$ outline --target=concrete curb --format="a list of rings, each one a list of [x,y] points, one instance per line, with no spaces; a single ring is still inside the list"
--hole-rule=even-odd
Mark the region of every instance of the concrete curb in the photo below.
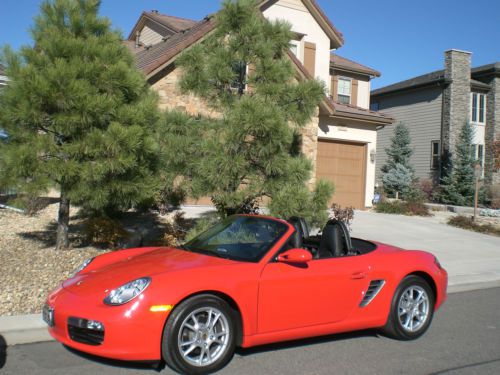
[[[5,316],[0,316],[0,335],[5,341],[8,346],[22,344],[53,340],[53,339],[48,332],[46,323],[42,319],[41,314],[31,314],[29,315]]]
[[[41,314],[31,314],[29,315],[5,316],[0,317],[0,337],[3,337],[7,346],[55,340],[48,333],[46,324],[42,319]],[[476,290],[500,287],[500,279],[494,281],[470,283],[450,285],[448,288],[448,294],[458,293]]]

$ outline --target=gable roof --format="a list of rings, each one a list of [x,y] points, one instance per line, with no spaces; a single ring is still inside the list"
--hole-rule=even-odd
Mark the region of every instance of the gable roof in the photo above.
[[[335,49],[341,47],[344,43],[343,34],[336,28],[328,17],[324,12],[319,5],[316,0],[302,0],[302,2],[319,25],[325,33],[330,39],[330,48]],[[277,2],[279,0],[261,0],[260,4],[259,6],[261,10],[265,10]]]
[[[372,91],[370,96],[376,96],[408,90],[426,87],[434,85],[443,86],[450,84],[452,80],[445,77],[445,70],[437,70],[429,73],[392,84]],[[491,88],[488,84],[471,78],[471,87],[476,89],[487,90]],[[483,68],[487,66],[471,69],[471,75],[474,76],[474,72],[485,71]],[[490,67],[496,65],[490,63]],[[476,70],[478,69],[482,69],[484,70]]]
[[[423,75],[411,78],[407,80],[401,81],[394,84],[383,87],[372,91],[371,96],[378,95],[410,89],[418,88],[434,84],[447,84],[451,83],[451,79],[446,79],[444,75],[445,71],[443,70],[440,70],[432,72]]]
[[[477,77],[488,76],[493,75],[500,76],[500,62],[496,62],[489,64],[485,65],[474,68],[471,69],[471,73],[473,77]]]
[[[128,40],[135,40],[136,31],[141,28],[148,19],[153,21],[170,30],[175,33],[177,33],[189,29],[199,22],[194,20],[159,13],[156,11],[143,11],[141,15],[128,36]]]
[[[213,16],[208,16],[188,30],[184,32],[180,32],[166,38],[161,42],[154,45],[149,48],[145,48],[135,53],[137,67],[141,69],[145,73],[148,78],[155,74],[158,69],[163,67],[181,52],[206,36],[211,31],[215,29],[215,21]]]
[[[371,68],[348,59],[339,55],[331,53],[330,58],[330,66],[335,69],[343,70],[357,73],[366,74],[370,76],[380,77],[381,73]]]

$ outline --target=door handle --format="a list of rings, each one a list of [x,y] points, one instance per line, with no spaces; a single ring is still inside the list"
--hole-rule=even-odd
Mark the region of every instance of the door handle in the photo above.
[[[367,273],[363,271],[359,271],[361,272],[356,272],[351,275],[351,279],[355,280],[362,279],[363,279],[367,277]]]

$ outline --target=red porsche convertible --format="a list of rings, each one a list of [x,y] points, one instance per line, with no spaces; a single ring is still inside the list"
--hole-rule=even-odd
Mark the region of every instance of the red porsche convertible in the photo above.
[[[296,217],[286,221],[264,216],[238,215],[228,218],[178,248],[157,247],[128,249],[105,254],[86,261],[75,274],[49,295],[43,314],[51,335],[60,342],[75,349],[100,356],[124,360],[165,360],[170,367],[182,373],[198,374],[216,371],[230,360],[236,346],[248,347],[275,342],[370,328],[379,328],[392,337],[403,340],[416,339],[428,329],[434,313],[446,299],[447,274],[435,257],[423,251],[405,250],[384,244],[351,238],[345,224],[336,220],[329,221],[318,236],[310,236],[304,220]]]

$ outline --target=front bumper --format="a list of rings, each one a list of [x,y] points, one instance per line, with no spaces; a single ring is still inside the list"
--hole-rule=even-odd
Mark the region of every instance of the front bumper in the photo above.
[[[443,268],[441,268],[438,272],[435,278],[437,290],[437,293],[435,305],[435,310],[438,310],[447,299],[448,276],[447,271]]]
[[[142,361],[155,361],[161,359],[161,344],[163,329],[168,315],[168,311],[158,312],[149,311],[151,304],[146,295],[142,294],[137,298],[121,306],[108,306],[100,301],[84,296],[74,294],[63,288],[52,292],[47,301],[47,306],[53,310],[53,325],[48,327],[49,334],[63,344],[80,351],[95,355],[119,360]],[[81,321],[92,320],[100,322],[103,326],[102,339],[100,343],[84,343],[75,341],[74,329],[70,332],[72,328],[67,324],[74,326],[75,318]]]

